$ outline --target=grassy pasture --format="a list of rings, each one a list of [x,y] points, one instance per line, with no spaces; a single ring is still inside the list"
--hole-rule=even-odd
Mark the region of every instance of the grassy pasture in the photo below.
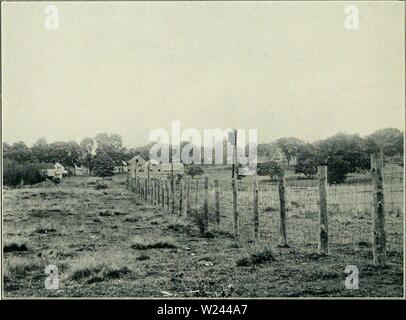
[[[145,203],[136,195],[125,189],[125,176],[117,176],[106,181],[107,189],[95,190],[96,178],[75,177],[65,179],[61,185],[53,188],[3,190],[3,238],[8,249],[4,248],[4,287],[6,297],[40,297],[47,296],[70,297],[91,296],[124,297],[259,297],[403,296],[403,249],[398,244],[389,246],[388,267],[377,271],[372,264],[370,237],[369,211],[361,207],[355,210],[348,205],[352,200],[337,199],[344,207],[331,212],[331,255],[318,256],[315,229],[317,225],[317,207],[314,202],[314,189],[306,188],[298,192],[288,188],[288,235],[291,248],[280,248],[276,246],[278,219],[278,200],[275,185],[267,181],[260,183],[260,206],[261,241],[252,243],[252,190],[239,187],[241,239],[237,239],[232,235],[231,196],[226,186],[222,185],[221,205],[222,217],[220,228],[210,223],[210,236],[203,238],[193,220],[166,213],[160,207]],[[403,211],[387,214],[387,233],[390,238],[397,232],[399,242],[403,240]],[[360,271],[360,289],[348,291],[344,285],[346,265],[357,265]],[[60,290],[46,290],[44,284],[46,276],[44,269],[50,264],[57,265],[60,281]],[[210,214],[214,209],[210,201]],[[355,192],[348,190],[348,197]]]

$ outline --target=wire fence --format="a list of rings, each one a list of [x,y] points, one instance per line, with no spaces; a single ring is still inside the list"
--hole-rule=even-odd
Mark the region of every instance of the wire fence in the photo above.
[[[128,184],[131,189],[153,204],[161,206],[165,212],[187,217],[197,217],[204,232],[221,232],[232,236],[237,235],[240,242],[252,242],[258,240],[265,240],[276,244],[280,238],[281,208],[286,212],[286,234],[289,245],[317,245],[320,241],[320,196],[319,179],[288,177],[279,178],[284,180],[284,200],[281,207],[280,181],[255,179],[247,180],[216,179],[205,177],[192,178],[188,177],[176,178],[149,178],[143,177],[129,178]],[[343,184],[327,185],[328,242],[330,246],[338,245],[371,246],[372,239],[373,181],[370,171],[349,176]],[[404,208],[403,167],[388,163],[383,169],[386,246],[388,251],[403,251],[403,226]]]

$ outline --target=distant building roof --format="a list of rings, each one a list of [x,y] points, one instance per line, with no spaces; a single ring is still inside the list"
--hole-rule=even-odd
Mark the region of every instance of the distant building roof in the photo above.
[[[136,156],[135,156],[128,161],[128,163],[129,165],[135,162],[137,162],[138,159],[138,163],[143,164],[147,161],[140,156],[138,155]]]

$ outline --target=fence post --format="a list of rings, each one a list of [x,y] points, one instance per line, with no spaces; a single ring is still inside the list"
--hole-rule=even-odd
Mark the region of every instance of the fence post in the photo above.
[[[148,179],[145,179],[145,193],[144,195],[146,203],[148,200]]]
[[[155,177],[154,182],[154,202],[156,206],[158,203],[158,195],[157,180]]]
[[[152,178],[151,181],[151,202],[154,206],[155,204],[155,178]]]
[[[158,180],[156,177],[155,182],[155,204],[158,205],[159,205],[159,197]]]
[[[254,239],[257,240],[259,239],[259,218],[258,199],[258,182],[259,181],[255,180],[253,190],[253,210],[254,214],[253,218],[254,226]]]
[[[174,214],[175,212],[175,179],[173,175],[172,174],[171,181],[171,214]]]
[[[192,181],[190,178],[187,183],[187,187],[186,202],[186,212],[187,216],[190,216],[191,212],[191,208],[190,193],[190,186],[192,182]]]
[[[208,177],[205,177],[204,180],[204,198],[203,217],[203,228],[205,234],[208,230],[208,189],[209,185],[208,181]]]
[[[371,155],[371,173],[373,190],[372,205],[372,224],[373,230],[372,237],[373,259],[375,266],[382,267],[386,265],[386,246],[385,223],[384,196],[383,169],[383,155],[382,154],[375,154]]]
[[[198,210],[198,193],[199,183],[199,179],[196,179],[195,188],[195,193],[194,208],[196,214]]]
[[[237,185],[237,181],[236,176],[232,181],[233,202],[233,207],[234,225],[234,233],[237,237],[239,234],[239,218],[237,202],[238,202]]]
[[[159,181],[159,183],[161,186],[161,202],[162,210],[165,206],[165,191],[164,182],[161,178]]]
[[[328,223],[327,200],[327,166],[318,166],[319,190],[319,239],[318,250],[319,254],[323,255],[328,254]]]
[[[288,247],[287,241],[286,226],[286,199],[285,178],[284,171],[282,171],[282,172],[278,174],[278,189],[279,195],[280,209],[279,230],[279,246],[282,247]]]
[[[220,212],[220,196],[219,181],[217,180],[214,181],[215,191],[215,211],[216,223],[219,228],[220,225],[220,217],[221,219]]]
[[[169,212],[170,204],[170,193],[169,182],[168,177],[165,182],[166,189],[166,193],[167,197],[166,198],[167,212]]]
[[[161,198],[160,184],[160,180],[158,179],[156,180],[157,188],[157,204],[159,207]]]
[[[179,203],[179,215],[182,215],[183,205],[184,189],[184,181],[182,177],[180,186]]]
[[[186,179],[187,178],[183,179],[183,193],[184,197],[183,204],[183,212],[181,214],[185,216],[187,216],[187,204],[188,200],[187,199],[188,195],[187,188],[188,183]]]

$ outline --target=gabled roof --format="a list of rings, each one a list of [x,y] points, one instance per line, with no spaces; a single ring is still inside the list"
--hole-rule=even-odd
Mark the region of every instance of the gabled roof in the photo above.
[[[138,155],[136,156],[135,156],[128,161],[128,163],[129,165],[135,162],[136,162],[137,159],[139,164],[143,164],[147,161],[140,156]]]

